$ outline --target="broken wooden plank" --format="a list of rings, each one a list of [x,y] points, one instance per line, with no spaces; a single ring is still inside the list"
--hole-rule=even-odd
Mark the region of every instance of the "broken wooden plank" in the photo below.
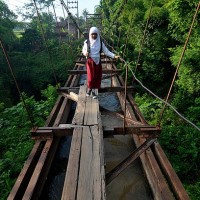
[[[78,102],[78,95],[77,94],[73,92],[69,92],[69,94],[67,93],[61,92],[60,94],[66,98],[71,99],[73,101]]]

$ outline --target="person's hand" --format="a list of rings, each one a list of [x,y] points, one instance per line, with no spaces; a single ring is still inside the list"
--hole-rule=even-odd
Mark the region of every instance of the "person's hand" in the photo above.
[[[114,55],[116,56],[113,58],[118,59],[121,57],[119,55]]]

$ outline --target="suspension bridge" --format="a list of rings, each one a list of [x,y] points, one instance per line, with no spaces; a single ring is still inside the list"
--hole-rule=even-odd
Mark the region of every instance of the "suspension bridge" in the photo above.
[[[130,194],[136,199],[155,199],[159,200],[163,199],[170,200],[174,199],[187,200],[189,197],[158,141],[161,130],[160,126],[153,126],[148,123],[143,116],[134,100],[133,96],[134,88],[127,85],[128,64],[122,59],[126,65],[126,76],[124,80],[120,74],[122,72],[116,66],[114,62],[101,54],[101,59],[104,75],[103,80],[109,80],[102,83],[102,87],[99,91],[100,95],[114,95],[119,103],[121,112],[112,111],[102,105],[107,103],[104,98],[94,99],[90,97],[86,97],[86,83],[80,81],[86,73],[85,66],[85,58],[81,57],[76,62],[73,70],[69,71],[69,76],[64,86],[58,89],[59,96],[46,122],[43,127],[33,127],[31,131],[31,136],[35,143],[31,152],[8,197],[8,200],[16,199],[40,199],[44,196],[46,184],[51,177],[51,171],[60,143],[64,137],[71,137],[70,147],[70,151],[65,171],[65,176],[64,181],[61,187],[60,199],[65,200],[73,200],[78,199],[85,200],[112,199],[116,199],[119,193],[123,193],[123,185],[122,178],[128,176],[133,182]],[[120,157],[113,167],[109,167],[109,160],[108,156],[109,148],[108,140],[127,140],[127,138],[131,139],[131,149],[125,157]],[[126,172],[132,166],[137,166],[140,172],[132,170],[125,176]],[[136,175],[141,181],[140,187],[134,183]],[[111,187],[116,187],[119,183],[121,187],[116,190],[110,190]],[[112,154],[121,154],[118,152],[112,152]],[[139,55],[136,67],[139,61],[140,53]],[[72,112],[74,106],[76,111]],[[74,22],[78,29],[78,25]]]

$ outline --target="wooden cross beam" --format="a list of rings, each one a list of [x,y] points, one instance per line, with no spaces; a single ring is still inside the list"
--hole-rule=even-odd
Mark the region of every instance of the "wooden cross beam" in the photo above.
[[[46,139],[53,138],[53,136],[61,137],[62,136],[72,135],[73,133],[74,126],[72,125],[68,125],[70,126],[62,127],[39,127],[35,129],[30,130],[32,139],[39,139],[41,140]]]
[[[108,173],[106,175],[106,185],[107,185],[113,180],[129,166],[134,161],[145,151],[156,141],[156,138],[150,137],[145,141],[145,142],[132,153],[118,165],[112,170]]]
[[[110,64],[116,61],[114,60],[108,60],[104,61],[105,60],[101,61],[101,64]],[[76,64],[80,64],[85,65],[86,62],[84,61],[79,61],[77,62],[76,63]]]
[[[58,127],[39,127],[30,131],[32,139],[40,139],[40,140],[52,138],[55,136],[59,137],[64,136],[73,135],[73,131],[75,127],[85,127],[81,125],[65,124],[60,124],[60,126]],[[148,135],[153,135],[156,137],[158,136],[161,130],[160,128],[152,126],[136,126],[134,127],[126,127],[124,133],[124,129],[123,127],[111,128],[105,128],[103,129],[104,133],[104,137],[108,137],[112,135],[121,135],[130,134],[145,135],[150,136]]]
[[[118,87],[104,87],[99,89],[98,91],[99,93],[110,92],[124,92],[125,88],[126,87],[121,87],[122,86]],[[68,93],[71,92],[75,92],[79,91],[80,88],[78,87],[61,87],[57,90],[60,92],[64,92]],[[128,92],[132,92],[136,89],[132,86],[128,86],[127,89]]]
[[[159,136],[160,132],[161,132],[161,128],[153,126],[147,126],[139,125],[137,126],[133,126],[125,127],[125,130],[124,127],[116,127],[112,128],[106,127],[103,128],[104,133],[104,137],[109,137],[113,135],[125,135],[129,134],[144,135],[155,135],[156,137]]]
[[[104,74],[108,74],[119,73],[119,74],[123,71],[119,69],[114,70],[104,69],[106,70],[102,70],[103,75]],[[71,74],[87,74],[87,71],[85,70],[68,70],[68,73]]]

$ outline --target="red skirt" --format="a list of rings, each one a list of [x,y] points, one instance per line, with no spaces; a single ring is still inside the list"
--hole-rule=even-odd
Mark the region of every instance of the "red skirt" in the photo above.
[[[93,58],[88,58],[86,63],[87,73],[87,87],[90,89],[96,89],[94,88],[99,89],[101,87],[102,71],[102,66],[100,62],[98,65],[91,59]]]

